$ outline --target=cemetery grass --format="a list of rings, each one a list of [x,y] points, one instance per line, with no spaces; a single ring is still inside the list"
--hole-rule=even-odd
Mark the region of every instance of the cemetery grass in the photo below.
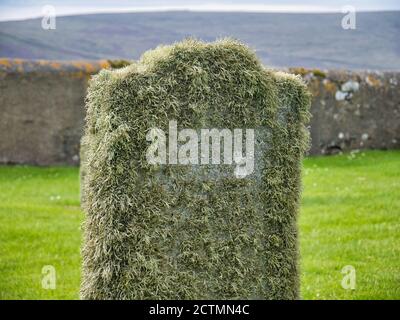
[[[301,292],[303,299],[400,299],[400,151],[371,151],[327,157],[311,157],[304,160],[303,180],[304,188],[300,218]],[[79,187],[78,168],[57,167],[43,168],[24,166],[0,166],[0,299],[79,299],[81,226],[83,215],[79,206]],[[341,287],[342,267],[352,265],[356,271],[356,290],[346,290]],[[46,290],[42,288],[42,267],[50,264],[56,269],[56,290]]]

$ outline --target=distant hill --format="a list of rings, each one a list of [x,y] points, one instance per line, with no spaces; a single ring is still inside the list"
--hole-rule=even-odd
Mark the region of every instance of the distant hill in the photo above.
[[[238,13],[182,12],[161,12],[114,14],[101,14],[61,17],[57,17],[57,30],[42,30],[41,19],[18,21],[0,22],[0,57],[7,57],[31,59],[49,59],[60,60],[114,58],[138,59],[143,52],[160,44],[168,44],[189,36],[193,36],[208,41],[221,37],[230,36],[240,39],[255,49],[264,64],[277,67],[298,66],[321,68],[368,69],[387,70],[400,70],[400,11],[389,12],[357,13],[357,30],[344,30],[341,26],[342,14]]]

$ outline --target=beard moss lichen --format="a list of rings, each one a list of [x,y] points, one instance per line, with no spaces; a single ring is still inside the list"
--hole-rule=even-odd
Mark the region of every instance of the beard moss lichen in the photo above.
[[[301,79],[297,76],[265,69],[251,50],[239,42],[229,39],[206,43],[191,39],[169,46],[162,46],[143,55],[140,61],[118,70],[103,70],[90,80],[87,97],[87,112],[82,167],[82,201],[85,214],[81,298],[86,299],[295,299],[299,297],[297,218],[300,200],[301,178],[301,159],[309,144],[308,133],[305,126],[309,120],[310,95]],[[252,174],[240,179],[231,174],[232,167],[194,164],[180,165],[150,165],[145,156],[149,143],[145,138],[151,128],[167,129],[170,120],[176,120],[180,127],[198,131],[202,128],[255,128],[254,169]]]

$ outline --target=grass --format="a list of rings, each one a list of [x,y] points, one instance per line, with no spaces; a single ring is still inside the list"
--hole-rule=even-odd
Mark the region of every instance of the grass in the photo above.
[[[300,222],[302,267],[302,287],[303,299],[400,299],[400,152],[371,152],[329,157],[310,158],[305,160],[303,205]],[[347,265],[353,265],[356,270],[356,290],[344,290],[341,286],[342,275],[340,270]]]
[[[304,189],[302,210],[300,220],[300,231],[302,282],[302,298],[307,299],[400,299],[400,151],[372,151],[364,153],[347,154],[339,156],[307,158],[304,162]],[[79,207],[79,185],[77,168],[44,168],[13,166],[1,166],[0,171],[0,299],[77,299],[80,280],[80,252],[81,232],[80,227],[83,216]],[[53,290],[42,289],[42,267],[49,264],[56,268],[57,288]],[[356,290],[346,290],[341,287],[342,268],[347,265],[355,266],[356,273]]]
[[[77,299],[80,282],[80,225],[83,217],[79,205],[79,185],[77,168],[46,168],[24,167],[4,167],[0,168],[0,299]],[[57,290],[44,290],[41,285],[42,275],[42,268],[45,264],[55,266],[57,279]]]

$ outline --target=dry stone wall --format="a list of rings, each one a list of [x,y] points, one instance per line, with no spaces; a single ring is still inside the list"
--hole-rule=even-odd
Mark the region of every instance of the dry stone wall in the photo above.
[[[83,133],[84,113],[84,104],[88,78],[100,70],[111,66],[109,61],[78,61],[66,62],[32,61],[16,59],[0,59],[0,163],[45,165],[64,164],[79,164],[79,151],[80,139]],[[312,142],[310,153],[314,155],[321,154],[330,154],[346,151],[364,149],[400,149],[400,73],[394,72],[323,70],[308,70],[301,68],[295,68],[288,71],[301,75],[306,81],[313,95],[311,112],[312,116],[310,127]]]

